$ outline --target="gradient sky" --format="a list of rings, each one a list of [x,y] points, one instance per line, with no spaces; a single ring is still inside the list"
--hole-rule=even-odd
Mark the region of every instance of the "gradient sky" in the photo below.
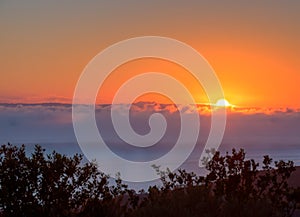
[[[12,0],[0,0],[0,70],[1,74],[0,87],[0,102],[71,102],[76,83],[85,65],[100,51],[118,41],[138,36],[153,35],[170,37],[184,42],[192,46],[206,58],[215,70],[222,84],[227,99],[232,103],[239,106],[260,107],[281,107],[300,108],[300,66],[299,62],[300,50],[300,2],[296,0],[286,1],[259,1],[178,1],[122,1],[68,0],[64,1],[58,0],[49,1],[27,0],[18,1]],[[103,97],[108,98],[110,93],[105,93]]]

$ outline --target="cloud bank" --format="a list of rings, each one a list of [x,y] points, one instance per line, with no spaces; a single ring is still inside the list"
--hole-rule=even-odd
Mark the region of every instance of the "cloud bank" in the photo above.
[[[121,104],[112,106],[108,104],[97,105],[95,112],[99,131],[112,150],[117,153],[122,155],[123,151],[127,149],[127,153],[132,153],[147,152],[146,158],[141,159],[139,154],[133,154],[129,159],[139,161],[157,158],[170,150],[172,146],[177,140],[180,127],[180,117],[178,109],[182,111],[187,116],[193,112],[199,112],[200,118],[200,130],[197,150],[200,151],[207,138],[210,128],[209,105],[186,106],[180,105],[177,107],[171,104],[159,104],[152,102],[140,102],[132,105]],[[249,149],[253,148],[266,149],[271,149],[275,147],[286,149],[300,145],[300,110],[287,108],[279,109],[239,108],[230,108],[228,112],[226,129],[222,144],[220,148],[227,149],[231,147],[243,147]],[[76,138],[73,130],[72,121],[72,104],[49,103],[39,104],[0,104],[0,105],[0,142],[3,144],[8,142],[15,143],[50,143],[54,144],[67,143],[76,143]],[[147,134],[150,129],[148,122],[151,114],[158,112],[165,116],[168,125],[166,132],[160,141],[147,149],[135,148],[126,143],[119,138],[114,129],[110,117],[111,109],[114,109],[119,115],[123,115],[126,108],[130,107],[130,119],[132,127],[136,132],[142,135]]]

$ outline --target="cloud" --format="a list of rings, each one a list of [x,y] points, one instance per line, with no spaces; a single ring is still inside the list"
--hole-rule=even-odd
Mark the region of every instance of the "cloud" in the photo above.
[[[47,103],[49,104],[0,104],[0,142],[3,143],[9,142],[16,143],[30,143],[75,141],[72,127],[71,116],[71,105],[67,104]]]
[[[72,104],[51,103],[35,104],[14,104],[4,103],[0,105],[0,142],[3,143],[11,142],[16,143],[46,143],[69,142],[76,142],[76,138],[73,131],[72,120]],[[277,109],[247,108],[235,108],[228,108],[227,125],[223,142],[224,146],[231,144],[237,146],[258,147],[265,147],[285,145],[300,145],[300,110],[287,108]],[[196,106],[184,105],[160,104],[153,102],[139,102],[132,105],[126,104],[118,104],[116,105],[104,104],[96,106],[96,117],[99,130],[103,134],[106,141],[111,143],[116,150],[122,142],[114,130],[110,117],[110,113],[113,108],[120,115],[124,115],[125,109],[130,109],[130,119],[132,127],[136,132],[142,135],[149,133],[150,129],[149,124],[149,118],[154,112],[159,112],[165,117],[168,124],[167,130],[161,142],[155,147],[168,151],[172,145],[177,140],[180,127],[180,115],[178,111],[182,111],[187,117],[192,113],[198,111],[200,115],[200,132],[199,143],[203,144],[206,140],[210,129],[210,105],[198,105]]]

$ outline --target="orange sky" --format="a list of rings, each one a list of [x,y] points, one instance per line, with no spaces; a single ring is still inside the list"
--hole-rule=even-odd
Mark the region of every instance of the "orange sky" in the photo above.
[[[154,1],[150,3],[135,1],[129,3],[119,2],[89,2],[73,1],[69,4],[58,1],[46,2],[34,2],[27,0],[20,3],[6,0],[0,2],[0,70],[1,74],[0,87],[0,102],[71,102],[76,83],[86,64],[99,52],[113,43],[132,37],[147,35],[156,35],[174,38],[182,41],[192,46],[205,57],[214,69],[220,80],[224,90],[226,98],[233,104],[240,106],[261,107],[300,107],[300,65],[298,59],[300,55],[300,13],[300,3],[296,1],[285,2],[277,1],[267,2],[255,1],[247,2],[225,1],[221,3],[213,3],[194,1],[188,3],[177,1]],[[185,83],[190,83],[189,79],[182,76],[175,66],[170,67],[161,62],[154,65],[145,62],[140,66],[137,60],[134,67],[130,62],[123,70],[119,69],[119,73],[130,70],[134,75],[140,69],[145,70],[162,69],[171,75],[179,77]],[[127,76],[112,76],[109,88],[104,87],[103,99],[109,99],[111,94]],[[206,98],[202,91],[193,84],[190,87],[197,102],[205,102]]]
[[[196,103],[209,102],[204,91],[199,83],[187,70],[180,66],[172,62],[160,59],[152,58],[141,58],[126,63],[120,66],[111,73],[108,77],[99,91],[97,99],[99,103],[112,103],[113,98],[118,90],[121,86],[123,84],[131,78],[134,78],[134,76],[149,72],[159,72],[171,76],[182,83],[182,86],[186,87],[193,97]],[[136,101],[156,101],[160,103],[170,103],[172,102],[159,94],[150,93],[141,96],[136,99]],[[181,93],[177,92],[178,97],[181,101],[181,103],[185,101],[184,96],[180,97]],[[121,98],[124,100],[119,103],[129,103],[126,101],[127,97],[123,94]],[[132,85],[130,92],[134,92],[137,87]],[[137,84],[142,86],[145,84],[141,83]],[[164,83],[158,85],[169,85]],[[179,91],[174,88],[174,91]]]

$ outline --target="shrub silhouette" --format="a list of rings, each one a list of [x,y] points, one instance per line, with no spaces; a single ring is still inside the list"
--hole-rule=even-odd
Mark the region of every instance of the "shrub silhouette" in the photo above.
[[[300,196],[300,190],[289,187],[287,181],[291,174],[296,169],[292,162],[281,161],[272,163],[272,159],[264,155],[262,171],[258,170],[258,164],[253,160],[246,160],[244,150],[237,151],[233,149],[231,154],[222,155],[218,152],[213,153],[212,158],[206,160],[206,168],[209,173],[204,177],[180,169],[176,172],[166,171],[161,171],[159,166],[153,167],[161,177],[162,186],[152,186],[146,191],[135,192],[123,184],[118,173],[114,185],[109,185],[109,176],[99,172],[95,163],[89,163],[83,164],[81,154],[70,157],[54,152],[46,155],[44,149],[37,145],[30,156],[26,155],[25,146],[17,147],[9,144],[1,146],[0,151],[0,216],[43,216],[47,217],[58,216],[79,216],[83,217],[104,216],[122,216],[126,217],[137,216],[207,216],[232,216],[258,216],[292,216]]]
[[[241,217],[254,216],[258,217],[273,216],[292,216],[296,206],[298,192],[288,186],[287,180],[295,169],[292,161],[286,162],[280,161],[275,163],[275,168],[271,167],[272,160],[268,156],[264,156],[263,167],[263,171],[258,170],[258,164],[253,160],[245,160],[245,154],[244,150],[237,151],[233,149],[231,155],[221,156],[220,152],[216,152],[210,160],[205,159],[207,163],[206,168],[209,172],[206,177],[200,177],[192,173],[188,173],[184,170],[179,170],[176,174],[169,171],[160,171],[159,167],[155,167],[161,178],[163,185],[160,189],[156,186],[149,188],[148,196],[135,211],[133,216],[206,216]]]
[[[243,216],[247,216],[247,213],[251,212],[251,206],[258,207],[264,204],[265,216],[291,216],[296,206],[296,201],[291,199],[294,190],[288,186],[287,181],[291,174],[295,169],[293,162],[275,161],[275,168],[271,167],[272,159],[268,156],[264,156],[262,171],[258,171],[258,164],[253,160],[245,160],[245,153],[243,149],[237,152],[234,148],[231,155],[221,156],[219,152],[216,152],[211,161],[209,161],[206,167],[210,172],[206,178],[206,184],[213,183],[212,188],[216,196],[224,199],[223,209],[225,213],[230,212],[230,216],[240,216],[243,212]]]
[[[5,216],[71,216],[75,213],[84,213],[93,202],[102,200],[104,208],[108,200],[111,204],[114,198],[123,195],[123,186],[119,178],[117,187],[109,187],[108,176],[98,171],[97,167],[95,163],[90,163],[82,164],[82,155],[77,155],[70,157],[54,152],[45,156],[45,151],[39,145],[35,146],[35,150],[30,157],[26,156],[24,144],[20,148],[10,145],[3,145],[0,149],[0,209]]]

